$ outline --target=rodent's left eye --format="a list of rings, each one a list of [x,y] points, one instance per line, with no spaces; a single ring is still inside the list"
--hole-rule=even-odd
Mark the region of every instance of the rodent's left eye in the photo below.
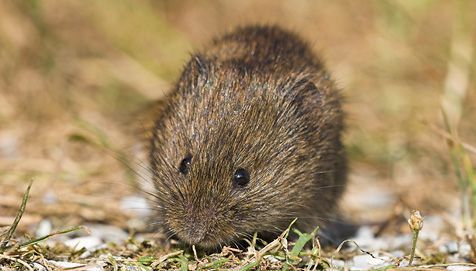
[[[235,172],[233,178],[233,185],[236,187],[244,187],[249,183],[250,177],[248,171],[242,168],[238,168]]]
[[[189,171],[189,169],[191,165],[192,160],[192,156],[186,156],[181,162],[179,166],[179,171],[184,175],[186,175]]]

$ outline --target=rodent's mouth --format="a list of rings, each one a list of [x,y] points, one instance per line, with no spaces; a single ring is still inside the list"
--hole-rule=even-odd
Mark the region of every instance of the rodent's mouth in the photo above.
[[[214,227],[210,227],[206,225],[199,223],[192,223],[185,228],[180,228],[180,230],[172,230],[180,240],[191,245],[194,245],[205,248],[215,248],[227,243],[231,241],[229,237],[235,234],[225,234],[218,231],[214,230]]]
[[[207,234],[203,235],[195,234],[184,234],[176,233],[179,238],[179,239],[191,245],[194,245],[205,248],[214,248],[225,242],[221,240],[218,236],[214,236]]]
[[[170,213],[166,218],[169,229],[182,241],[189,244],[207,248],[217,247],[228,242],[236,235],[235,231],[237,227],[229,222],[233,219],[223,213],[224,212],[219,212],[214,208],[214,204],[207,204],[208,208],[197,208],[197,205],[201,205],[195,203],[195,205],[191,204],[186,205],[186,208],[181,212]]]

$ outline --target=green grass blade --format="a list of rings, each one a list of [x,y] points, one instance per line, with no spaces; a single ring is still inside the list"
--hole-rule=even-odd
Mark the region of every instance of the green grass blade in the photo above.
[[[20,247],[24,247],[29,245],[37,243],[53,236],[58,235],[64,234],[76,231],[83,229],[85,229],[84,226],[77,226],[72,228],[71,228],[55,232],[48,234],[39,238],[27,241],[21,244],[20,243]]]
[[[259,262],[257,261],[253,261],[255,262],[252,262],[240,268],[239,271],[246,271],[251,270],[259,265]]]
[[[311,233],[302,233],[300,234],[298,239],[290,252],[290,256],[293,257],[298,257],[300,253],[303,249],[306,244],[314,238],[318,228],[317,228]]]
[[[302,251],[307,243],[312,240],[315,236],[319,228],[320,227],[316,227],[311,233],[302,233],[298,230],[294,230],[294,232],[298,234],[299,237],[292,249],[289,253],[288,258],[293,261],[299,259],[299,255]],[[290,263],[286,263],[283,267],[282,270],[284,271],[289,270],[290,266]]]
[[[188,259],[186,257],[182,256],[180,258],[179,256],[180,267],[180,271],[188,271]]]
[[[202,266],[201,268],[208,269],[216,269],[222,266],[230,260],[227,258],[222,258],[209,263]]]

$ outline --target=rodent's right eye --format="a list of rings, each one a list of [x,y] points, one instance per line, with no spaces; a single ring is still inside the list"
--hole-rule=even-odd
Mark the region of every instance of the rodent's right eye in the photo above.
[[[233,184],[235,187],[239,187],[243,188],[244,187],[249,183],[250,179],[250,177],[248,171],[242,168],[238,168],[235,172],[233,178]]]
[[[181,162],[179,166],[179,171],[184,175],[188,174],[190,166],[191,166],[192,158],[192,156],[186,156]]]

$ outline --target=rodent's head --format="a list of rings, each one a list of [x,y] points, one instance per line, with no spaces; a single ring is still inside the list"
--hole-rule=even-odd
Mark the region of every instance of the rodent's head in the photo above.
[[[199,57],[194,57],[186,67],[174,91],[167,98],[165,107],[156,124],[151,147],[151,161],[160,223],[183,241],[205,247],[210,247],[240,239],[256,231],[276,232],[285,228],[293,218],[306,211],[311,193],[305,192],[315,189],[315,183],[309,179],[309,172],[316,171],[316,165],[308,158],[309,152],[300,118],[306,117],[296,110],[295,103],[303,102],[298,96],[286,97],[284,89],[293,87],[304,88],[311,86],[296,79],[278,80],[258,71],[253,71],[236,63],[218,63]]]

